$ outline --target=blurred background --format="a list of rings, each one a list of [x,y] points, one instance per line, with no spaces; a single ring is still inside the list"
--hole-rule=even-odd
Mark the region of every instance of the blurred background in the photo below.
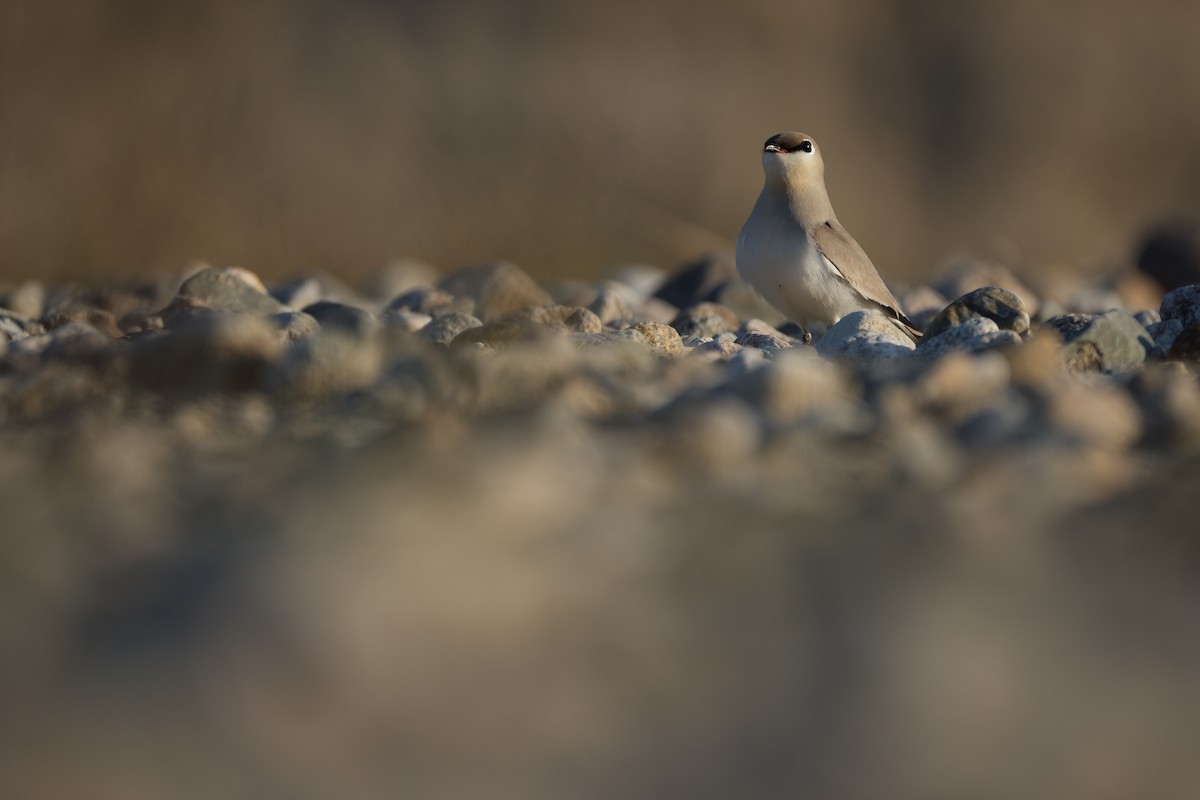
[[[485,259],[510,258],[539,276],[589,276],[620,262],[674,263],[731,244],[760,185],[759,146],[774,131],[799,128],[821,139],[835,207],[886,275],[906,280],[926,276],[955,250],[997,251],[1009,262],[1068,269],[1097,269],[1129,258],[1137,234],[1149,221],[1194,213],[1200,205],[1200,53],[1200,4],[1146,0],[1132,14],[1127,3],[1014,0],[1000,4],[918,0],[814,2],[675,0],[619,5],[561,0],[431,2],[275,0],[192,3],[156,0],[8,0],[0,6],[0,279],[147,275],[194,259],[241,264],[272,278],[323,269],[352,279],[396,257],[415,256],[447,268]]]

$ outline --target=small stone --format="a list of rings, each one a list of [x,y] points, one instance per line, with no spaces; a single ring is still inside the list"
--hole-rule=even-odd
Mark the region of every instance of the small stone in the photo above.
[[[302,311],[311,316],[326,330],[336,329],[355,337],[362,338],[375,334],[380,328],[380,322],[369,311],[346,304],[323,300],[305,307]]]
[[[321,326],[315,318],[304,312],[291,311],[275,315],[268,318],[279,334],[279,342],[286,346],[308,338],[320,330]]]
[[[740,322],[736,314],[731,310],[719,304],[710,302],[702,302],[683,309],[670,324],[682,336],[703,336],[714,337],[723,332],[736,330],[739,326]]]
[[[41,324],[13,313],[0,311],[0,343],[20,340],[30,335],[44,332]]]
[[[180,288],[175,298],[163,312],[164,320],[189,308],[207,308],[221,311],[238,312],[264,317],[284,312],[286,308],[266,292],[257,276],[242,268],[230,267],[221,269],[209,268],[202,270],[186,280]]]
[[[390,329],[414,333],[421,330],[432,321],[433,317],[429,315],[405,309],[400,309],[384,313],[380,319]]]
[[[465,331],[453,340],[456,347],[473,344],[483,344],[494,347],[519,342],[536,341],[558,333],[600,333],[604,328],[594,313],[584,308],[551,305],[521,309],[492,322]]]
[[[32,319],[40,317],[44,312],[46,293],[44,286],[36,281],[27,281],[0,293],[0,309],[7,309],[17,315]]]
[[[502,320],[507,321],[529,321],[550,328],[572,332],[599,333],[605,328],[598,316],[587,308],[556,305],[525,308],[507,315]]]
[[[1003,346],[1019,345],[1023,342],[1018,334],[1010,330],[1000,330],[995,321],[987,317],[979,316],[970,318],[954,326],[935,336],[923,338],[916,351],[922,360],[929,361],[941,358],[951,353],[964,352],[977,352]]]
[[[633,316],[633,308],[637,300],[635,292],[623,284],[612,281],[608,281],[601,284],[594,298],[588,306],[589,310],[596,314],[603,324],[607,324]]]
[[[946,297],[961,297],[980,288],[991,287],[999,287],[1007,290],[1019,297],[1025,310],[1032,315],[1038,311],[1039,303],[1036,294],[1018,279],[1012,271],[1001,264],[981,259],[968,258],[960,260],[952,265],[945,276],[932,287]]]
[[[1147,332],[1153,340],[1154,345],[1149,354],[1150,356],[1161,359],[1168,357],[1174,344],[1184,329],[1183,323],[1177,319],[1157,321],[1146,326]]]
[[[672,358],[682,355],[684,351],[682,341],[677,331],[671,326],[656,322],[644,322],[633,325],[626,330],[634,332],[644,340],[657,355]]]
[[[73,308],[68,310],[52,312],[43,317],[41,321],[44,328],[49,331],[70,324],[78,324],[85,325],[103,333],[112,338],[117,338],[124,335],[110,312],[96,308]]]
[[[1012,292],[999,287],[989,286],[972,291],[958,298],[941,310],[928,324],[924,331],[924,337],[932,338],[972,318],[987,318],[993,320],[1000,330],[1006,330],[1021,334],[1029,330],[1030,319],[1020,298]]]
[[[1172,290],[1165,295],[1160,306],[1160,315],[1162,320],[1178,319],[1186,330],[1200,320],[1200,285],[1189,285]]]
[[[868,311],[857,311],[845,316],[829,329],[816,345],[817,352],[824,358],[841,361],[859,368],[873,368],[910,355],[916,345],[900,328],[894,319],[881,313]]]
[[[707,255],[680,268],[664,283],[659,287],[654,296],[682,309],[713,299],[713,293],[725,284],[737,279],[735,263],[731,253],[721,252]]]
[[[691,347],[691,356],[707,361],[712,361],[716,360],[727,361],[744,348],[740,345],[727,341],[699,340]]]
[[[449,292],[433,286],[419,286],[413,287],[393,298],[384,309],[384,314],[392,312],[405,310],[433,316],[437,312],[443,309],[447,309],[455,301],[455,297]],[[462,313],[469,313],[473,308],[472,300],[472,308]]]
[[[1069,370],[1076,372],[1100,371],[1106,373],[1120,373],[1134,371],[1144,362],[1148,351],[1155,346],[1149,334],[1132,315],[1125,311],[1115,309],[1089,318],[1085,315],[1069,315],[1048,320],[1045,326],[1058,332],[1064,341],[1063,354],[1064,362]]]
[[[434,317],[431,322],[421,330],[421,335],[428,340],[439,344],[448,345],[463,332],[467,330],[480,327],[483,323],[477,318],[471,315],[456,313],[450,313]]]
[[[762,349],[771,352],[782,349],[790,348],[794,346],[792,341],[780,335],[765,333],[745,333],[740,335],[735,339],[735,343],[742,346]]]
[[[449,275],[438,283],[438,287],[457,297],[469,297],[475,301],[475,314],[484,322],[493,321],[509,313],[528,307],[552,305],[552,297],[521,269],[510,263],[501,261],[463,269]]]
[[[1148,329],[1154,324],[1160,322],[1161,319],[1157,310],[1143,310],[1138,312],[1134,315],[1138,322]]]

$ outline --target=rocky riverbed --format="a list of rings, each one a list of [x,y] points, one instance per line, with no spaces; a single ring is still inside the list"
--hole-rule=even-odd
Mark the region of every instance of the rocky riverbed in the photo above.
[[[135,285],[15,285],[0,293],[0,635],[3,651],[0,793],[8,797],[732,797],[1194,797],[1200,786],[1192,741],[1200,661],[1195,494],[1200,478],[1200,285],[1165,287],[1132,270],[1104,283],[1064,282],[1035,290],[998,265],[969,261],[900,297],[926,336],[916,347],[882,316],[853,314],[809,343],[736,283],[727,261],[714,256],[669,273],[630,266],[599,282],[541,283],[507,262],[445,272],[404,262],[357,288],[320,275],[268,286],[245,268],[209,268]]]

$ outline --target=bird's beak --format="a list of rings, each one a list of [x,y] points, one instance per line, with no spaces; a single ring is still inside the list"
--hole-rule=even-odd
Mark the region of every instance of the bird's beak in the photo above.
[[[783,153],[788,152],[777,145],[771,144],[765,146],[764,151],[767,152],[774,152]]]

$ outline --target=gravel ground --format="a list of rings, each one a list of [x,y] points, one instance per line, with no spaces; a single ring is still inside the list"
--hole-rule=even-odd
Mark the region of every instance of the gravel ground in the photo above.
[[[484,797],[1193,798],[1200,792],[1194,735],[1200,662],[1195,488],[1200,477],[1200,284],[1160,288],[1141,273],[1038,293],[995,264],[969,263],[901,298],[927,336],[916,347],[882,316],[851,315],[810,344],[732,281],[727,260],[714,256],[671,273],[631,266],[600,282],[541,285],[507,262],[441,274],[421,264],[401,263],[361,290],[318,275],[268,288],[249,270],[208,268],[143,286],[16,285],[0,293],[0,671],[0,794],[6,797]]]

